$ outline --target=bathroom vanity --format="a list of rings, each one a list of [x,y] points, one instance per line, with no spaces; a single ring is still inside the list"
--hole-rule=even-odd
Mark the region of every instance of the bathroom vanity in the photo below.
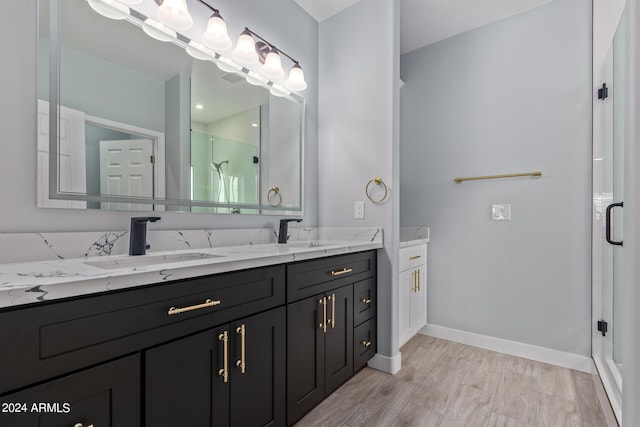
[[[0,309],[0,338],[5,346],[0,359],[0,425],[23,426],[166,426],[183,425],[282,426],[294,423],[363,366],[376,350],[376,250],[381,244],[365,243],[353,246],[329,245],[322,247],[278,245],[256,245],[246,248],[245,257],[258,267],[244,269],[233,255],[240,247],[228,249],[228,260],[223,260],[225,248],[209,249],[208,258],[180,262],[170,258],[169,264],[113,268],[110,262],[129,257],[106,257],[101,266],[84,264],[86,269],[104,270],[91,279],[75,279],[79,283],[115,280],[120,272],[121,289],[86,294],[84,285],[73,286],[73,278],[59,278],[57,283],[36,286],[36,292],[75,294],[48,301],[39,301]],[[140,284],[156,273],[167,280]],[[203,274],[207,269],[217,274]]]

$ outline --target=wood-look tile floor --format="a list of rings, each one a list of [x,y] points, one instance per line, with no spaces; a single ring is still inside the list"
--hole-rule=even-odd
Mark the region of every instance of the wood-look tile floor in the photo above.
[[[314,426],[374,427],[418,426],[433,427],[541,427],[545,426],[570,427],[607,427],[607,421],[597,396],[594,379],[592,375],[418,334],[401,349],[403,368],[394,376],[368,368],[362,370],[297,423],[295,427]]]

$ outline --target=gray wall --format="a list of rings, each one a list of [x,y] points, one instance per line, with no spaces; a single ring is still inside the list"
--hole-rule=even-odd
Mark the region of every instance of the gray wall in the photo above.
[[[0,50],[3,56],[2,87],[0,127],[5,132],[0,140],[0,181],[17,185],[3,185],[0,196],[4,202],[0,215],[0,232],[86,231],[112,229],[126,229],[134,212],[119,212],[88,210],[36,209],[36,120],[37,0],[25,0],[7,4],[5,13],[16,18],[5,21],[0,28]],[[318,174],[317,157],[317,113],[318,23],[291,0],[244,0],[240,2],[231,0],[220,0],[215,3],[225,18],[234,42],[244,26],[248,26],[300,61],[309,87],[303,92],[307,105],[305,161],[305,225],[317,225]],[[273,217],[226,215],[167,213],[162,213],[162,221],[153,225],[153,229],[198,228],[233,228],[273,226]],[[192,7],[192,13],[207,14],[206,8]]]
[[[397,315],[393,303],[397,297],[396,276],[392,271],[398,238],[397,195],[394,191],[398,141],[397,128],[397,86],[399,67],[399,16],[397,0],[363,0],[352,7],[320,23],[320,61],[319,132],[320,198],[319,213],[321,226],[349,226],[354,227],[383,226],[385,250],[379,251],[378,262],[378,352],[387,357],[397,356]],[[391,198],[384,204],[376,205],[369,202],[364,191],[366,183],[374,177],[382,177],[391,190]],[[365,220],[353,219],[354,201],[365,201]],[[370,36],[375,38],[375,42],[363,43]]]
[[[406,85],[401,89],[400,198],[400,226],[432,226],[428,263],[428,323],[588,356],[590,352],[591,72],[591,4],[582,0],[555,0],[545,6],[412,52],[401,57],[401,76]],[[534,171],[541,170],[543,177],[454,183],[455,177]],[[490,222],[490,205],[504,203],[512,205],[511,222]]]

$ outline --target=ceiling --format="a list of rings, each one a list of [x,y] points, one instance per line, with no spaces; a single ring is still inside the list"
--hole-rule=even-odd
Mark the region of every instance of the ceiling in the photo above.
[[[400,0],[401,21],[400,44],[402,54],[453,36],[523,12],[535,8],[551,1],[550,0]],[[355,4],[361,0],[294,0],[318,21],[324,20]]]

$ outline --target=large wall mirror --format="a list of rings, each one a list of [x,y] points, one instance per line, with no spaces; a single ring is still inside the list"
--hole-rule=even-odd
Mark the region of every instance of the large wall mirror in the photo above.
[[[179,34],[167,41],[155,40],[142,30],[143,23],[157,5],[150,0],[131,8],[124,20],[109,19],[96,12],[86,0],[39,0],[38,101],[38,206],[43,207],[131,210],[175,210],[212,213],[301,214],[303,205],[303,170],[304,100],[294,93],[280,90],[271,82],[256,77],[252,72],[190,45],[189,34]]]

